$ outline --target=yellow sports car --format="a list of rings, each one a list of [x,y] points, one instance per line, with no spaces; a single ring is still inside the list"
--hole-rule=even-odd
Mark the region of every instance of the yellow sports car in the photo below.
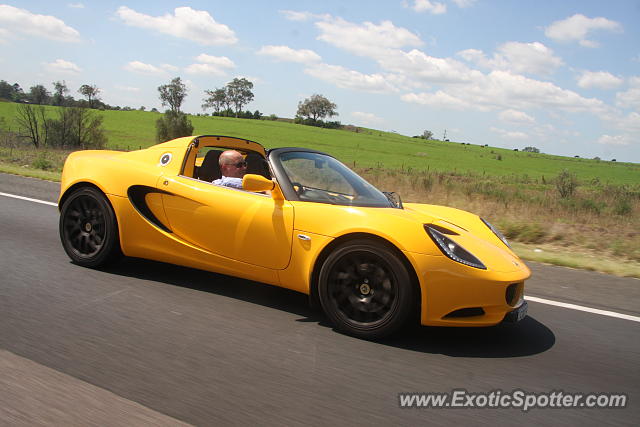
[[[511,250],[505,238],[487,222],[473,214],[448,207],[403,202],[393,193],[381,192],[330,155],[304,148],[279,148],[267,150],[254,141],[224,136],[184,137],[133,152],[101,151],[80,151],[70,154],[64,166],[59,200],[61,244],[74,263],[89,267],[104,265],[122,254],[226,274],[288,288],[309,295],[311,303],[320,305],[338,331],[373,340],[396,331],[411,318],[419,318],[423,325],[454,326],[490,326],[505,321],[519,321],[526,315],[527,305],[523,297],[524,283],[531,271]],[[219,155],[229,148],[241,153],[247,168],[239,189],[213,184],[220,176]]]

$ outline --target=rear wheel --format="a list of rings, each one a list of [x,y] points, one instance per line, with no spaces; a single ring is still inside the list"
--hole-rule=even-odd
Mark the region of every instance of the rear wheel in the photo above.
[[[121,254],[117,221],[111,205],[105,196],[98,189],[91,187],[84,187],[73,192],[62,205],[59,227],[60,236],[63,247],[74,263],[87,267],[97,267],[105,265],[117,259]]]
[[[376,339],[390,334],[402,326],[412,313],[413,289],[410,277],[403,262],[391,248],[377,242],[368,240],[353,240],[338,246],[325,260],[320,271],[318,287],[319,298],[325,313],[339,330],[347,334],[367,339]]]

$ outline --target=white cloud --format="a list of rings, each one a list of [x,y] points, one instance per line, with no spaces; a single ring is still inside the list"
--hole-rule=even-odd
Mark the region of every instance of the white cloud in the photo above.
[[[164,63],[166,64],[160,64],[160,68],[170,73],[174,73],[178,71],[179,71],[179,67],[169,64]]]
[[[335,19],[319,21],[315,24],[321,33],[318,39],[357,55],[375,58],[383,57],[387,50],[400,48],[406,46],[419,46],[424,44],[417,35],[404,28],[394,26],[391,21],[383,21],[379,25],[369,22],[365,22],[360,25],[346,21],[340,17]]]
[[[535,123],[535,119],[531,116],[524,112],[511,109],[509,109],[501,112],[499,115],[500,120],[507,122],[519,124],[531,124]]]
[[[366,126],[371,125],[376,125],[384,123],[385,121],[384,119],[372,113],[356,111],[351,113],[351,115],[356,121],[356,122]]]
[[[519,131],[510,131],[494,127],[490,127],[489,130],[494,133],[498,134],[501,138],[509,140],[525,140],[529,139],[529,135]]]
[[[616,106],[623,108],[632,108],[640,111],[640,76],[633,76],[628,79],[630,89],[624,92],[620,92],[616,93]]]
[[[381,74],[365,74],[355,71],[347,69],[341,66],[325,64],[324,63],[311,66],[305,69],[305,73],[314,77],[334,84],[338,87],[343,88],[373,93],[387,93],[396,92],[398,89],[391,83],[389,78]]]
[[[257,53],[261,55],[271,56],[272,57],[279,61],[290,62],[309,63],[318,62],[322,59],[318,54],[311,50],[305,49],[295,50],[287,46],[282,46],[268,45],[262,47]]]
[[[68,74],[76,74],[81,73],[82,69],[72,62],[61,59],[58,59],[53,62],[45,64],[45,68],[49,71],[52,72]]]
[[[433,2],[429,0],[414,0],[413,4],[412,9],[417,12],[427,12],[434,15],[443,14],[447,12],[447,7],[445,4],[437,2]]]
[[[217,66],[221,68],[235,68],[235,63],[227,57],[218,57],[202,53],[195,58],[197,62],[209,64]]]
[[[216,22],[212,16],[206,11],[193,9],[189,7],[181,7],[175,8],[173,15],[168,13],[162,16],[155,17],[137,12],[125,6],[120,6],[116,13],[121,20],[127,25],[141,28],[150,29],[158,32],[193,41],[203,45],[228,45],[236,43],[237,39],[234,32],[226,25]]]
[[[198,63],[192,64],[185,68],[185,71],[189,74],[206,74],[222,76],[226,74],[228,70],[235,68],[235,63],[227,57],[219,57],[208,55],[203,53],[195,58]]]
[[[587,89],[593,88],[604,89],[613,89],[623,84],[623,79],[615,76],[608,72],[601,71],[597,72],[585,71],[578,77],[577,83],[579,87]]]
[[[640,88],[632,88],[624,92],[620,92],[616,94],[616,106],[623,108],[632,108],[640,111]]]
[[[461,8],[465,8],[473,6],[475,4],[476,0],[453,0],[453,1],[457,6]]]
[[[472,49],[468,49],[457,53],[460,57],[481,67],[493,70],[502,70],[511,71],[515,73],[534,74],[550,74],[563,64],[562,59],[556,56],[551,49],[539,42],[528,43],[514,42],[507,42],[500,46],[494,54],[492,58],[487,58],[483,51]]]
[[[27,34],[32,36],[41,37],[57,41],[66,42],[76,42],[80,40],[80,35],[78,31],[67,25],[61,20],[53,16],[34,14],[27,10],[14,7],[7,5],[0,5],[0,27],[6,35],[17,33]]]
[[[392,72],[404,75],[411,80],[417,80],[426,83],[461,83],[470,82],[473,78],[483,74],[478,71],[472,70],[464,64],[451,58],[439,58],[430,56],[419,50],[414,49],[409,52],[405,52],[400,50],[391,50],[377,60],[382,68]]]
[[[442,91],[438,91],[435,93],[409,93],[401,96],[401,99],[406,102],[419,104],[429,106],[435,108],[439,108],[451,110],[463,111],[475,109],[480,109],[486,111],[486,107],[478,106],[474,106],[462,98],[457,97]]]
[[[622,25],[618,22],[607,19],[603,17],[589,18],[581,14],[576,14],[566,19],[555,22],[545,29],[545,35],[550,38],[560,42],[576,42],[585,47],[597,47],[599,43],[587,39],[588,34],[596,30],[604,30],[617,32],[622,31]]]
[[[499,109],[516,109],[520,110],[535,109],[557,109],[570,112],[589,112],[597,114],[607,112],[607,107],[603,102],[594,98],[585,98],[574,92],[563,89],[549,82],[540,81],[503,71],[494,71],[487,75],[479,73],[473,75],[473,80],[465,84],[451,85],[444,91],[440,91],[434,95],[441,101],[438,105],[445,108],[485,111]],[[426,93],[401,98],[408,102],[415,102],[430,105],[435,101],[428,99],[435,94]]]
[[[85,8],[84,4],[80,3],[70,3],[66,5],[70,8],[83,9]]]
[[[164,70],[153,65],[144,63],[139,61],[131,61],[123,67],[126,70],[132,72],[143,74],[151,74],[149,75],[158,74],[164,74]]]
[[[617,126],[620,129],[628,133],[633,133],[637,135],[636,142],[640,140],[640,113],[636,112],[632,112],[627,115],[623,117],[618,121]]]
[[[610,135],[604,134],[599,138],[597,142],[601,144],[607,145],[611,145],[620,146],[630,145],[631,139],[629,135]]]
[[[314,17],[313,16],[310,12],[303,12],[288,10],[281,10],[279,11],[283,16],[284,14],[285,19],[293,21],[299,21],[301,22],[306,21]]]
[[[283,15],[286,19],[292,21],[303,22],[308,21],[314,19],[329,19],[332,17],[327,14],[314,14],[310,12],[304,11],[280,10],[279,13]]]

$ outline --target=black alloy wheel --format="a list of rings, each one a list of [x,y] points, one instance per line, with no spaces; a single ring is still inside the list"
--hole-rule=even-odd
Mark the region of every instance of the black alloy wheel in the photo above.
[[[319,296],[323,309],[337,329],[350,335],[368,339],[376,339],[390,334],[402,326],[411,314],[414,300],[412,283],[405,265],[399,258],[395,251],[385,245],[369,240],[353,240],[340,245],[327,257],[320,271],[318,287]]]
[[[61,241],[64,249],[73,262],[80,265],[93,268],[105,265],[117,259],[121,254],[116,217],[108,200],[98,189],[91,187],[83,187],[72,193],[62,205],[59,227]]]

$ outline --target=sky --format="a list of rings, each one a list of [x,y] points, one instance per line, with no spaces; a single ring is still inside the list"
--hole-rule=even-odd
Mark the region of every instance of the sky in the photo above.
[[[220,88],[237,76],[253,81],[255,98],[245,109],[294,118],[298,102],[318,93],[335,102],[340,122],[414,136],[430,129],[436,138],[464,142],[508,148],[537,147],[544,153],[640,163],[640,1],[507,0],[249,1],[96,1],[21,1],[0,2],[0,79],[19,84],[25,91],[39,83],[53,91],[53,81],[64,80],[77,99],[81,84],[98,85],[103,102],[113,105],[162,109],[156,88],[179,76],[186,83],[189,91],[182,110],[201,114],[204,91]]]

